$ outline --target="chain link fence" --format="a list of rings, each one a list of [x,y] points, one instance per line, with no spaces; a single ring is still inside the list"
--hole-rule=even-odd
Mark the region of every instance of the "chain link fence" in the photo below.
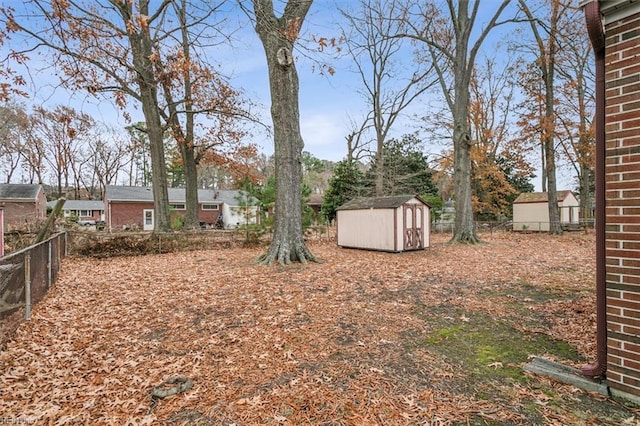
[[[23,320],[29,320],[32,307],[43,298],[56,280],[60,271],[62,260],[66,255],[66,233],[62,232],[38,244],[34,245],[0,258],[0,348],[4,345],[14,331]]]
[[[477,232],[480,233],[500,231],[531,232],[549,232],[551,222],[547,221],[534,221],[524,222],[502,221],[476,221],[475,223]],[[585,232],[589,229],[594,227],[594,220],[582,220],[578,222],[561,222],[560,225],[564,231],[581,231]],[[454,228],[454,222],[450,221],[444,222],[440,221],[432,224],[431,232],[436,233],[449,233],[453,234]]]

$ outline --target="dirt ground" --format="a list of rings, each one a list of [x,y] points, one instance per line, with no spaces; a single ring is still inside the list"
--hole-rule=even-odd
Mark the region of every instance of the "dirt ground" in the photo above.
[[[0,421],[20,421],[38,424],[294,425],[527,424],[640,424],[637,410],[619,402],[522,371],[522,367],[534,356],[544,356],[576,367],[593,361],[595,355],[594,236],[575,233],[557,237],[533,234],[483,233],[484,245],[446,245],[447,236],[432,235],[432,247],[424,251],[396,254],[340,249],[331,241],[309,242],[309,248],[325,263],[284,267],[260,267],[254,261],[266,248],[232,248],[110,259],[66,258],[58,284],[34,310],[31,321],[23,323],[0,356]]]

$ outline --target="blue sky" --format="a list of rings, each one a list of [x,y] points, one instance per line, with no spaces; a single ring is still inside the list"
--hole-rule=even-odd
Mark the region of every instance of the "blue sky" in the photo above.
[[[359,123],[367,110],[366,102],[358,92],[360,83],[359,76],[349,70],[348,62],[327,57],[319,58],[328,61],[337,71],[333,76],[323,75],[317,72],[317,64],[306,57],[307,53],[301,50],[298,55],[297,68],[300,80],[300,106],[301,128],[306,150],[321,159],[336,161],[343,159],[346,153],[345,137],[351,130],[353,122]],[[234,86],[242,88],[246,96],[260,106],[260,115],[266,122],[270,122],[269,108],[270,104],[266,62],[261,44],[251,25],[247,25],[236,33],[233,45],[217,46],[210,56],[220,63],[224,72],[229,75]],[[128,124],[110,101],[99,101],[85,93],[70,93],[59,87],[51,68],[46,65],[46,58],[32,55],[31,77],[36,87],[31,98],[24,103],[43,104],[51,108],[59,104],[68,105],[92,115],[95,119],[123,129]],[[356,7],[359,0],[315,0],[308,15],[303,28],[303,36],[307,38],[313,35],[328,37],[338,37],[341,17],[337,7]],[[418,123],[414,114],[425,114],[431,105],[441,103],[442,95],[437,92],[426,95],[416,103],[398,123],[391,135],[397,137],[416,130]],[[252,141],[260,146],[263,152],[270,154],[273,150],[271,138],[258,129],[254,132]],[[487,14],[492,14],[498,4],[497,0],[483,0],[483,11]],[[513,31],[513,26],[495,34],[493,40],[499,40]],[[425,146],[425,152],[435,155],[441,151],[442,146]],[[142,111],[129,108],[134,121],[142,120]],[[494,42],[488,40],[484,47],[488,51],[495,51]],[[409,55],[405,59],[408,69],[413,65]],[[423,135],[423,139],[428,139],[429,135]]]
[[[346,151],[344,136],[348,133],[349,117],[359,115],[362,106],[359,97],[353,93],[355,89],[353,76],[341,68],[335,76],[329,77],[313,71],[314,63],[303,56],[299,56],[297,65],[300,81],[301,126],[306,149],[320,158],[335,161],[342,159]],[[269,109],[270,105],[268,76],[264,54],[259,40],[252,26],[247,23],[244,28],[235,34],[233,45],[218,46],[208,55],[221,64],[221,71],[230,76],[234,87],[242,89],[247,97],[259,106],[259,112],[264,121],[270,123]],[[27,105],[44,105],[50,109],[58,105],[68,105],[90,114],[97,120],[122,129],[128,125],[119,110],[113,106],[111,99],[97,99],[85,92],[70,92],[61,87],[53,69],[49,64],[46,51],[30,54],[29,69],[26,75],[30,97],[21,101]],[[308,35],[321,33],[327,36],[338,36],[338,28],[333,23],[340,18],[335,3],[346,4],[351,1],[316,0],[308,16],[306,28]],[[273,141],[258,129],[254,133],[254,140],[267,154],[272,152]],[[131,102],[128,110],[134,122],[143,120],[142,111]],[[19,49],[21,39],[16,36],[8,45]],[[340,64],[331,62],[338,69]],[[5,1],[4,5],[14,3]],[[242,16],[238,19],[248,20]],[[7,45],[2,50],[6,52]]]

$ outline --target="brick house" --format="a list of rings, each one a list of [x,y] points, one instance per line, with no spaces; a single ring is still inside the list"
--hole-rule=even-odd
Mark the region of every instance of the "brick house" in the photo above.
[[[7,228],[18,227],[28,223],[46,219],[47,204],[46,197],[42,185],[36,184],[0,184],[0,205],[4,210],[4,221]]]
[[[633,0],[580,0],[585,12],[589,34],[596,56],[596,279],[598,346],[598,359],[594,365],[582,369],[587,376],[605,376],[612,394],[640,403],[640,2]]]
[[[154,230],[154,208],[153,193],[150,187],[116,186],[106,186],[103,199],[106,225],[106,230],[131,229]],[[214,226],[220,218],[224,228],[233,228],[246,223],[253,224],[259,220],[258,207],[254,205],[243,207],[241,191],[229,190],[218,190],[198,189],[198,196],[199,205],[198,216],[200,223],[207,226]],[[186,211],[185,190],[181,188],[168,188],[169,202],[172,216],[184,215]],[[250,204],[255,204],[256,200],[251,200]]]
[[[94,224],[97,222],[105,220],[104,208],[104,204],[102,200],[66,200],[62,208],[62,213],[64,218],[68,218],[75,217],[80,225],[89,224]],[[54,208],[58,200],[54,201],[47,202],[48,207]]]

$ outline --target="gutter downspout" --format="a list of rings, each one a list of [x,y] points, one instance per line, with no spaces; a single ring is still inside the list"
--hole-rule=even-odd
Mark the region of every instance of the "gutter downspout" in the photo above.
[[[596,81],[595,94],[596,98],[595,119],[595,192],[596,202],[595,221],[596,243],[596,285],[597,359],[594,364],[583,366],[581,369],[584,375],[590,377],[602,377],[606,371],[607,363],[606,272],[606,227],[605,162],[606,156],[605,135],[605,35],[599,7],[601,1],[595,0],[585,5],[585,15],[588,32],[595,55]]]

